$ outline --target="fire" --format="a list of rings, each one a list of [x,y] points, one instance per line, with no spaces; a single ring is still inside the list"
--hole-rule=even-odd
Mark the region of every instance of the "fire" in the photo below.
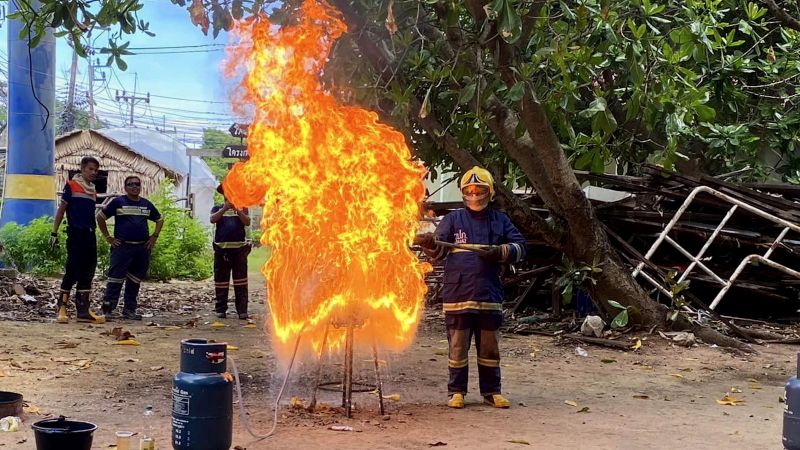
[[[420,263],[408,248],[419,225],[419,206],[424,194],[424,168],[411,160],[411,154],[402,134],[379,121],[375,112],[339,104],[321,85],[320,78],[334,42],[347,30],[336,11],[324,2],[305,1],[298,23],[278,28],[263,16],[237,24],[226,62],[226,75],[239,83],[234,96],[234,111],[253,118],[248,131],[249,161],[236,164],[225,181],[225,191],[236,206],[264,203],[263,242],[271,247],[273,253],[262,269],[267,280],[269,306],[277,351],[284,356],[298,334],[302,334],[301,349],[315,352],[342,347],[346,325],[356,325],[356,342],[396,350],[404,349],[415,335],[425,292],[424,275],[431,267]],[[321,348],[327,331],[327,346]]]

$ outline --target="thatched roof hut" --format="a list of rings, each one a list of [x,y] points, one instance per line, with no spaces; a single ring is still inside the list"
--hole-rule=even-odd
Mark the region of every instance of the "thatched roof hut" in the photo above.
[[[95,130],[76,130],[57,137],[56,142],[55,166],[58,186],[59,190],[64,185],[71,175],[79,171],[81,159],[86,156],[93,156],[100,161],[101,175],[98,179],[98,191],[111,194],[124,194],[123,182],[127,176],[134,175],[140,176],[142,183],[142,195],[146,197],[151,196],[158,188],[160,184],[166,178],[174,181],[176,185],[182,180],[183,176],[151,159],[147,158],[130,147],[108,137]]]

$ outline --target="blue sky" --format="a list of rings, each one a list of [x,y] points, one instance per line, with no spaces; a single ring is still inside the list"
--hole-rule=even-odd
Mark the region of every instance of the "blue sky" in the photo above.
[[[215,39],[202,33],[200,29],[192,25],[187,9],[172,4],[167,0],[146,0],[144,9],[140,11],[139,18],[150,22],[150,28],[157,36],[151,37],[141,33],[126,37],[130,42],[130,48],[141,48],[133,51],[141,54],[127,56],[128,69],[124,72],[115,67],[103,69],[107,81],[95,81],[96,112],[102,120],[113,125],[121,125],[127,106],[115,101],[115,92],[125,90],[130,94],[135,88],[137,95],[151,94],[150,104],[140,103],[135,108],[135,122],[138,126],[154,128],[166,126],[166,130],[176,130],[180,140],[185,132],[188,143],[198,143],[202,127],[227,129],[233,121],[226,99],[228,90],[220,68],[225,55],[224,48],[227,38],[224,32]],[[62,37],[57,43],[56,72],[59,98],[66,98],[72,51]],[[78,99],[85,97],[88,78],[87,60],[79,59],[76,94]],[[3,38],[0,42],[0,55],[4,61],[7,57],[7,40]],[[106,34],[94,41],[98,49],[108,44],[108,39]],[[107,57],[97,54],[101,64],[105,64]],[[2,32],[7,33],[8,26],[4,26]],[[182,48],[160,48],[156,47],[186,47]]]

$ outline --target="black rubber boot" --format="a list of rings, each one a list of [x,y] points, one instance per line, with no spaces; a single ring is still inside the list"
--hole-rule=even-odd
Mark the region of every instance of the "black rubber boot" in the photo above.
[[[79,291],[76,295],[75,304],[76,302],[77,318],[78,322],[102,324],[106,321],[104,316],[94,313],[90,308],[90,291]]]

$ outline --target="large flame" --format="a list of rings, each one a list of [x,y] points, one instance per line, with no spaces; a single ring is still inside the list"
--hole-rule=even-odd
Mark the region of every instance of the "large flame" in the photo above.
[[[225,193],[236,206],[264,203],[263,242],[273,250],[263,269],[268,285],[268,300],[274,337],[282,356],[298,334],[302,334],[302,348],[316,352],[342,346],[346,325],[356,325],[356,340],[398,351],[408,345],[415,335],[425,293],[424,274],[430,267],[419,263],[408,247],[419,224],[419,205],[424,193],[424,167],[413,161],[402,134],[381,123],[374,112],[339,104],[320,84],[320,77],[334,41],[347,30],[336,11],[324,2],[305,1],[301,16],[296,24],[277,28],[263,16],[238,23],[229,49],[225,74],[240,81],[234,100],[235,112],[253,117],[248,132],[249,161],[235,165],[225,182]],[[321,348],[327,331],[327,346]]]

